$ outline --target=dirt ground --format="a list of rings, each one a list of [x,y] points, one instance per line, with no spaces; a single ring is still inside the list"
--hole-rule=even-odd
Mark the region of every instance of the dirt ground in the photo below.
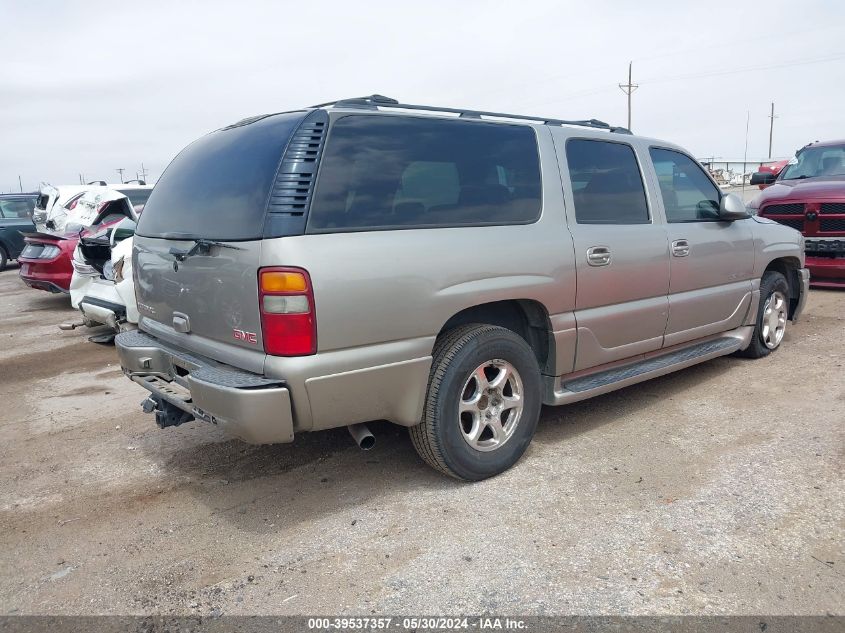
[[[67,298],[24,288],[14,266],[0,275],[0,613],[79,614],[339,614],[690,614],[845,614],[845,292],[813,291],[803,320],[789,329],[783,349],[763,360],[720,359],[577,405],[544,410],[536,438],[524,459],[507,474],[478,484],[463,484],[438,475],[418,460],[403,429],[376,424],[377,448],[361,453],[344,430],[300,436],[292,445],[254,447],[228,439],[204,422],[161,431],[138,407],[146,392],[122,377],[113,348],[87,342],[85,331],[60,332],[55,325],[74,316]]]

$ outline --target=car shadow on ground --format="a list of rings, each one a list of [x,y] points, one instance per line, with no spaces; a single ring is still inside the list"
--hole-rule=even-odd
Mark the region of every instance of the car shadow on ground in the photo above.
[[[254,446],[231,440],[211,444],[200,443],[204,427],[197,428],[196,443],[185,443],[166,457],[162,466],[217,517],[247,531],[274,532],[358,507],[366,508],[385,496],[404,495],[419,489],[435,490],[445,494],[473,484],[452,479],[433,470],[421,461],[412,446],[406,430],[386,422],[375,422],[370,425],[377,438],[376,448],[367,452],[358,450],[345,428],[298,435],[294,443],[286,445]],[[536,446],[564,442],[582,433],[589,433],[652,405],[659,399],[681,399],[685,391],[701,382],[716,379],[739,359],[716,359],[669,375],[565,407],[544,407],[534,441]],[[531,457],[530,452],[518,467],[530,469]]]
[[[57,316],[57,324],[63,316],[62,311],[74,314],[78,312],[72,307],[69,294],[63,293],[51,293],[46,291],[33,289],[26,287],[21,281],[21,290],[26,292],[39,293],[34,297],[27,297],[27,301],[26,312],[39,312],[48,311],[55,312]]]

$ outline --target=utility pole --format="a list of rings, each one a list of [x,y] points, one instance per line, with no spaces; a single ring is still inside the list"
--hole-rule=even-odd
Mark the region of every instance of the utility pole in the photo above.
[[[21,176],[19,174],[19,184],[20,192],[23,192]]]
[[[629,62],[628,80],[627,84],[618,84],[620,88],[627,96],[627,111],[628,115],[627,120],[627,128],[631,130],[631,105],[632,101],[631,94],[640,86],[637,84],[632,84],[632,62]]]
[[[148,170],[145,169],[143,162],[141,164],[141,169],[139,177],[139,180],[144,180],[146,183],[146,181]]]
[[[772,157],[772,147],[773,131],[773,127],[774,119],[777,118],[774,113],[774,104],[772,101],[771,106],[771,114],[769,115],[770,121],[769,147],[768,154],[768,158],[771,159]]]
[[[124,182],[123,174],[125,170],[124,168],[118,168],[115,170],[119,173],[120,177],[120,181],[122,185]]]
[[[745,177],[747,161],[747,156],[749,128],[750,124],[750,109],[747,113],[747,117],[745,139],[745,144],[743,160],[742,187],[742,193],[744,198],[745,184]]]

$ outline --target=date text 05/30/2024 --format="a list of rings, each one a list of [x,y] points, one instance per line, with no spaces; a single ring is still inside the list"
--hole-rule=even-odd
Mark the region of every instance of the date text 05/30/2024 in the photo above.
[[[461,617],[406,617],[402,618],[384,617],[349,617],[345,618],[308,618],[308,626],[310,630],[464,630],[472,629],[483,630],[523,630],[526,626],[525,622],[519,619],[492,617],[479,617],[475,618]]]

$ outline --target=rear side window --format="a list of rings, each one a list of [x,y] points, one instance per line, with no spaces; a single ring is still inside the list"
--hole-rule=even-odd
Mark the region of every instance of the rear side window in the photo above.
[[[649,222],[649,213],[642,178],[633,148],[627,144],[587,139],[571,139],[565,144],[570,180],[572,184],[576,219],[578,224],[636,224]]]
[[[7,219],[27,219],[32,217],[35,199],[9,199],[0,201],[0,217]]]
[[[178,239],[200,238],[222,240],[248,240],[262,238],[266,210],[270,193],[281,157],[291,135],[304,116],[301,111],[259,118],[248,124],[237,124],[209,134],[188,146],[172,161],[152,190],[139,221],[137,233],[142,236]],[[137,204],[133,190],[126,192],[133,204]]]
[[[321,164],[315,197],[310,212],[308,232],[326,232],[351,230],[528,223],[540,217],[541,185],[538,153],[534,130],[525,126],[424,118],[371,115],[350,115],[337,120],[331,130]]]

